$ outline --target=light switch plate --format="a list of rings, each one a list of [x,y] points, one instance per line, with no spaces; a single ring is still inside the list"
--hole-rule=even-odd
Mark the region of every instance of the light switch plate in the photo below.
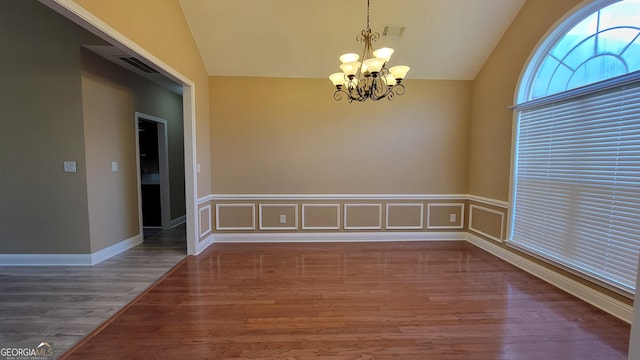
[[[118,170],[118,162],[114,161],[113,163],[112,161],[112,170],[113,172],[117,172]]]
[[[76,162],[74,161],[65,161],[64,164],[64,172],[75,172],[77,171]]]

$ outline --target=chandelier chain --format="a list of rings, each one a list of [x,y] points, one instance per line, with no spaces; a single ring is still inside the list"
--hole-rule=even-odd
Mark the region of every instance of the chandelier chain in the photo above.
[[[367,29],[370,29],[370,0],[367,0]]]

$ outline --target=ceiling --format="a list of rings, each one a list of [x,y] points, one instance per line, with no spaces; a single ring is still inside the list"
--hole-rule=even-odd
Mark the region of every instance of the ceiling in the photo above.
[[[363,46],[354,39],[366,25],[366,0],[179,0],[209,75],[216,76],[236,76],[326,78],[331,73],[339,71],[339,55],[349,52],[361,53]],[[390,65],[410,65],[409,79],[433,79],[472,80],[526,0],[371,0],[370,23],[372,30],[382,33],[384,25],[401,26],[406,28],[402,37],[392,36],[381,37],[374,45],[374,49],[385,46],[395,49]]]

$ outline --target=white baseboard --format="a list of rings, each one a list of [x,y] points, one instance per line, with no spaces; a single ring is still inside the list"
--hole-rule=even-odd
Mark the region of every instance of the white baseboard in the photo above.
[[[91,254],[91,266],[99,263],[123,252],[143,242],[143,237],[142,233],[128,239],[122,241],[106,248]]]
[[[633,313],[633,307],[614,298],[608,296],[572,279],[514,253],[503,248],[487,240],[485,240],[469,233],[467,239],[472,244],[500,258],[525,271],[565,291],[602,310],[628,323],[632,323]]]
[[[169,228],[174,228],[186,222],[186,215],[184,215],[177,218],[170,220],[169,224]]]
[[[111,246],[91,254],[0,254],[0,266],[89,266],[97,264],[109,258],[119,254],[143,242],[143,236],[140,234],[129,239],[122,241]]]
[[[202,240],[197,242],[196,245],[195,254],[193,255],[197,255],[199,254],[212,244],[213,244],[215,240],[214,238],[214,234],[209,234],[207,237]]]
[[[247,243],[270,242],[381,242],[404,241],[462,241],[466,240],[466,232],[331,232],[329,233],[217,233],[213,235],[213,242],[218,243]]]

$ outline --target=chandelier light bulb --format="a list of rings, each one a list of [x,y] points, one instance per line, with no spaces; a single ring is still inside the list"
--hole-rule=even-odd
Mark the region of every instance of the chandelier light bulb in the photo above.
[[[357,72],[360,67],[361,63],[357,61],[353,62],[350,62],[344,63],[340,65],[340,69],[348,76],[355,76]]]
[[[393,75],[389,73],[385,77],[385,81],[388,87],[391,87],[396,84],[396,81]]]
[[[389,70],[396,80],[397,79],[404,79],[410,68],[409,66],[399,65],[400,66],[395,66],[390,68]]]
[[[347,53],[342,55],[341,55],[339,59],[340,59],[341,63],[345,63],[354,62],[358,61],[359,57],[359,55],[354,53]]]
[[[337,72],[339,73],[334,73],[329,76],[329,78],[332,82],[334,86],[342,86],[345,81],[345,74],[341,72]]]
[[[371,58],[366,60],[365,59],[364,63],[369,71],[372,73],[379,73],[385,63],[385,59],[379,58]]]
[[[385,60],[385,63],[389,63],[391,55],[394,53],[394,49],[385,47],[383,47],[373,52],[373,56],[376,58],[380,58]]]

